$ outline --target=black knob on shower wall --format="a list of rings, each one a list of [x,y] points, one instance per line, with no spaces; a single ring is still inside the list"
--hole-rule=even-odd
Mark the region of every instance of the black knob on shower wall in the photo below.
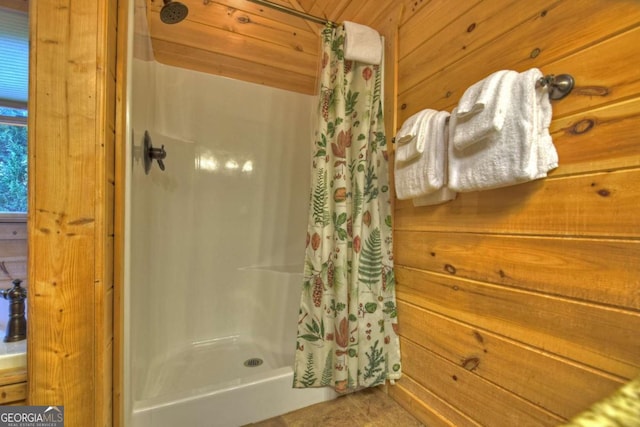
[[[145,131],[143,148],[143,152],[145,173],[148,174],[151,168],[153,160],[157,160],[159,166],[162,171],[166,169],[163,161],[166,157],[167,154],[165,150],[163,145],[159,148],[154,148],[151,142],[151,138],[148,132],[149,131]]]

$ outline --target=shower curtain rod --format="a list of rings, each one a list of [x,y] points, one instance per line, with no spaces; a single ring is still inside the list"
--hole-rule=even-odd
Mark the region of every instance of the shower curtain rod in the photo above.
[[[324,25],[329,25],[335,28],[336,24],[332,21],[321,18],[293,9],[272,2],[267,0],[248,0],[248,1],[271,8],[300,18]]]

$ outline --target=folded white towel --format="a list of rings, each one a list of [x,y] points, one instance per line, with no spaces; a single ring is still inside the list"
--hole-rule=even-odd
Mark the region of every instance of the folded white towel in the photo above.
[[[500,84],[503,77],[508,73],[518,74],[514,71],[502,70],[492,74],[468,88],[463,95],[457,107],[456,113],[456,126],[453,133],[452,142],[457,150],[462,150],[473,144],[482,140],[491,134],[502,129],[506,112],[509,107],[505,101],[509,99],[502,91],[510,89]]]
[[[448,154],[449,132],[448,122],[445,117],[445,124],[443,130],[444,134],[443,136],[445,140],[444,157],[444,166],[443,175],[445,179],[442,188],[432,193],[412,199],[413,205],[417,207],[434,205],[443,203],[454,200],[457,196],[457,192],[448,187]]]
[[[418,134],[422,121],[426,114],[433,110],[423,110],[408,118],[403,124],[401,128],[396,135],[396,143],[395,158],[396,162],[406,162],[411,160],[422,154],[426,138],[424,133]]]
[[[500,83],[502,96],[506,97],[507,108],[502,129],[492,133],[484,139],[462,150],[457,150],[454,144],[449,144],[449,188],[459,192],[483,190],[502,187],[545,177],[548,171],[557,166],[558,157],[548,129],[551,119],[551,106],[546,88],[536,89],[536,82],[543,74],[537,69],[531,69],[523,73],[509,72],[504,75]],[[457,113],[451,115],[450,130],[452,137],[456,126]]]
[[[402,162],[395,160],[395,178],[396,194],[399,199],[409,199],[430,194],[442,188],[446,182],[446,118],[450,116],[447,111],[424,110],[424,117],[420,120],[421,125],[417,136],[418,140],[425,134],[424,151],[416,158],[407,162]]]
[[[552,109],[547,90],[541,89],[536,91],[536,103],[539,108],[534,108],[533,112],[536,116],[537,129],[538,133],[537,156],[538,161],[537,168],[533,173],[537,175],[532,179],[537,179],[546,177],[549,171],[558,167],[559,158],[551,137],[549,129],[552,117]],[[535,78],[534,85],[539,78],[539,73],[536,73],[537,70],[530,70],[526,72],[524,77],[529,81]]]
[[[351,60],[367,64],[378,65],[381,63],[383,47],[381,37],[377,31],[367,26],[348,21],[344,21],[345,34],[344,49],[344,59]]]
[[[396,142],[399,145],[406,144],[410,142],[414,139],[416,135],[414,134],[407,134],[399,137],[397,137]]]
[[[457,197],[457,193],[446,186],[430,194],[423,196],[417,197],[412,199],[413,205],[417,207],[424,206],[434,205],[444,203],[453,200]]]
[[[414,159],[422,154],[424,148],[425,136],[419,135],[410,140],[407,144],[401,145],[396,149],[396,159],[400,162],[406,162]]]

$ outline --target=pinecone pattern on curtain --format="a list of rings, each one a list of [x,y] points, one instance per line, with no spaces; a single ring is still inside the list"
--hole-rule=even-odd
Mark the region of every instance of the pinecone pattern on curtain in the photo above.
[[[339,393],[377,385],[399,378],[401,373],[393,265],[391,215],[387,146],[384,129],[381,93],[382,74],[380,67],[343,60],[344,29],[325,28],[323,35],[323,50],[318,112],[319,118],[314,141],[308,230],[294,372],[294,388],[331,386]]]

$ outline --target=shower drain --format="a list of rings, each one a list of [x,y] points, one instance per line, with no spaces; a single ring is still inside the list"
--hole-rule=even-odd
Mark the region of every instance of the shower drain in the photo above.
[[[255,367],[259,366],[263,364],[263,360],[259,358],[250,358],[244,362],[244,366],[249,367]]]

